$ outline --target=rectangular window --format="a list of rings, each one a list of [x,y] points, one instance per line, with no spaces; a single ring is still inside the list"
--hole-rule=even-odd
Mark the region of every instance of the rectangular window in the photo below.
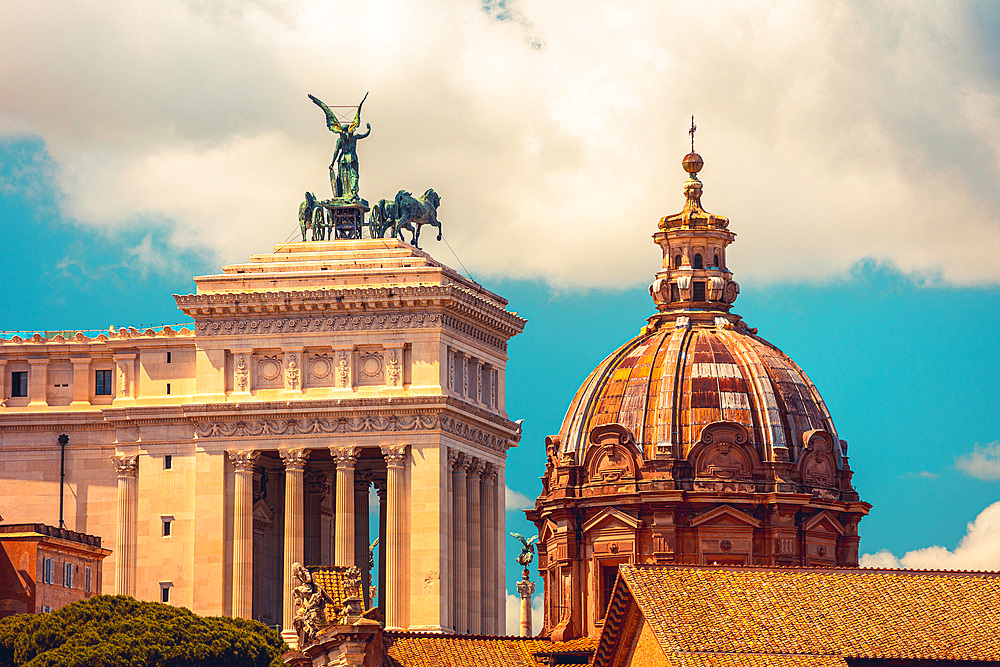
[[[54,582],[54,563],[52,558],[45,558],[43,561],[43,568],[42,579],[43,583],[50,584]]]
[[[162,536],[166,537],[171,535],[172,522],[172,518],[162,518]]]
[[[65,562],[64,567],[63,586],[67,588],[73,588],[73,580],[74,568],[73,563],[69,562]]]
[[[170,592],[171,584],[160,583],[161,591],[161,603],[170,603]]]
[[[703,281],[693,281],[693,300],[702,302],[706,300],[706,283]]]
[[[91,592],[92,588],[92,570],[90,566],[85,567],[85,584],[84,589],[87,593]]]
[[[671,302],[680,301],[680,295],[679,288],[677,283],[670,283],[670,298]]]
[[[15,371],[11,373],[11,397],[27,397],[28,393],[28,371]]]
[[[619,569],[619,563],[612,565],[601,565],[601,571],[602,598],[601,601],[601,617],[603,618],[606,613],[613,592]]]
[[[166,352],[166,363],[172,363],[172,361],[171,352],[167,351],[169,352]]]
[[[164,470],[168,470],[172,468],[172,455],[165,455],[164,458]]]
[[[166,393],[168,396],[171,392],[171,387],[170,383],[167,383],[166,386]]]
[[[111,395],[112,391],[111,370],[95,370],[95,395]]]

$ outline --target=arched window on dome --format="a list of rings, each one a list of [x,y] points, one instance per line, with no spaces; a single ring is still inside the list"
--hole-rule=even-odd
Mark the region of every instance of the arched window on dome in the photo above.
[[[719,268],[720,266],[719,259],[719,255],[715,254],[713,258],[713,265],[711,265],[715,268]]]
[[[694,255],[693,264],[693,269],[703,269],[704,267],[702,255],[698,253]]]
[[[681,266],[682,260],[682,256],[681,254],[677,254],[674,258],[674,269],[679,269]]]

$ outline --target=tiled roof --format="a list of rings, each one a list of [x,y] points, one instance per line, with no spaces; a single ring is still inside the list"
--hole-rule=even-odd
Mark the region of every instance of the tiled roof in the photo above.
[[[311,566],[307,568],[312,574],[315,582],[324,588],[333,600],[342,601],[351,596],[362,597],[362,592],[359,575],[356,571],[351,574],[351,568],[340,566]]]
[[[507,637],[496,637],[386,632],[383,639],[386,667],[457,667],[469,665],[480,667],[539,667],[540,663],[533,657],[534,653],[551,649],[554,644],[547,639]]]
[[[688,654],[668,657],[666,663],[676,667],[846,667],[847,663],[845,659],[839,656],[781,655],[716,654]]]
[[[555,655],[571,653],[592,653],[595,649],[597,645],[597,637],[585,637],[561,642],[544,642],[541,648],[534,652],[539,655]]]
[[[783,654],[795,664],[833,664],[828,662],[800,662],[826,656],[891,659],[950,660],[1000,660],[1000,577],[995,573],[955,572],[916,572],[902,570],[705,568],[631,565],[620,567],[621,578],[648,622],[666,656],[679,658],[678,665],[734,664],[720,661],[736,654],[743,665],[750,655],[768,656],[766,664],[775,664],[776,654]]]

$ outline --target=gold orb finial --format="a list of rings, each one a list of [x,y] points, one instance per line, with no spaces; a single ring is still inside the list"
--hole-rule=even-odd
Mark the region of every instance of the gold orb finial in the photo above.
[[[693,176],[697,174],[702,169],[704,162],[702,158],[694,149],[694,141],[696,128],[694,116],[692,114],[690,128],[688,132],[691,137],[691,152],[686,155],[682,161],[682,165],[686,172]]]

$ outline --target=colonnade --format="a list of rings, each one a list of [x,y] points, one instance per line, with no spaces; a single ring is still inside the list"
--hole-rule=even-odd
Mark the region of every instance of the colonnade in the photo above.
[[[421,526],[419,540],[426,540],[437,530],[440,546],[440,627],[445,631],[475,634],[505,634],[505,589],[501,550],[503,543],[503,467],[454,449],[440,450],[438,481],[440,488],[409,489],[412,458],[406,445],[387,445],[379,448],[386,470],[384,482],[376,485],[380,500],[381,565],[377,584],[386,629],[406,629],[410,624],[409,594],[412,578],[419,575],[421,585],[426,586],[426,573],[410,573],[411,497],[415,492],[417,505],[424,504],[423,497],[440,498],[438,526]],[[366,568],[368,556],[368,492],[374,476],[370,470],[357,468],[361,447],[330,447],[330,455],[335,465],[336,483],[333,552],[334,565]],[[253,481],[260,450],[227,451],[233,471],[232,501],[232,615],[250,619],[253,612],[254,494]],[[294,615],[292,563],[304,561],[305,534],[304,485],[311,448],[277,449],[284,468],[282,591],[282,624],[291,629]],[[136,456],[119,456],[114,459],[118,474],[118,530],[116,546],[115,592],[135,596],[138,488]],[[421,541],[414,549],[426,549]]]
[[[451,592],[449,615],[455,632],[466,634],[505,634],[505,590],[503,565],[500,550],[503,544],[504,522],[500,514],[504,509],[503,502],[502,467],[456,450],[450,450],[448,459],[450,474],[450,491],[452,522],[450,546],[452,552],[449,585]]]

